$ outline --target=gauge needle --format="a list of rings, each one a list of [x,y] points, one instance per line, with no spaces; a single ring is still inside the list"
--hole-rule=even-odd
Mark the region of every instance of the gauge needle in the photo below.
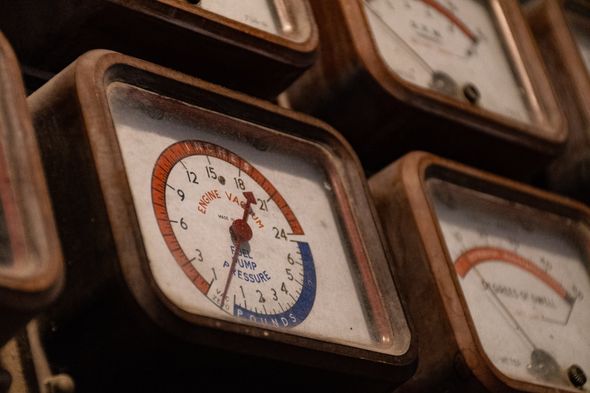
[[[223,308],[226,296],[235,270],[240,250],[241,244],[248,241],[252,238],[252,230],[247,222],[249,215],[251,204],[256,204],[256,199],[252,192],[244,192],[243,194],[247,201],[242,206],[244,210],[243,216],[241,219],[237,219],[233,221],[230,227],[230,232],[232,236],[235,248],[230,267],[228,278],[226,282],[221,301],[220,308]]]
[[[505,313],[510,319],[514,325],[515,329],[521,333],[522,335],[532,348],[533,350],[537,350],[538,348],[533,342],[528,335],[523,329],[516,319],[501,300],[491,287],[483,277],[479,271],[474,267],[473,269],[476,273],[480,279],[482,283],[484,283],[485,287]]]
[[[544,350],[536,346],[515,318],[490,285],[486,284],[485,287],[512,322],[516,330],[519,331],[532,348],[531,357],[531,363],[529,367],[530,372],[546,380],[560,381],[561,377],[561,368],[553,356]],[[486,283],[486,282],[480,272],[476,268],[472,268],[476,273],[482,282]]]
[[[442,5],[435,0],[420,0],[424,3],[434,9],[449,20],[453,24],[458,28],[475,44],[478,42],[478,38],[465,23],[464,23],[451,11],[447,8]]]

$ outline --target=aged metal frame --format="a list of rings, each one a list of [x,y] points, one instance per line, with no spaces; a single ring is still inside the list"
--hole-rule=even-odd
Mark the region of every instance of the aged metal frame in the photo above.
[[[0,325],[0,345],[5,342],[20,328],[40,310],[56,298],[63,284],[63,262],[58,238],[36,139],[32,125],[18,63],[12,50],[5,38],[0,33],[0,191],[3,214],[12,251],[12,266],[0,267],[0,314],[2,318]]]
[[[429,178],[437,178],[514,201],[523,205],[535,207],[582,222],[590,228],[590,209],[580,203],[423,152],[409,154],[370,179],[370,187],[392,249],[396,251],[396,270],[401,289],[407,298],[408,308],[413,318],[416,333],[421,343],[419,351],[420,364],[415,376],[400,388],[400,392],[425,391],[434,386],[466,391],[565,393],[563,389],[545,388],[509,378],[497,370],[485,353],[478,337],[450,257],[432,205],[429,199],[426,183]]]
[[[68,300],[59,304],[51,319],[64,321],[80,311],[80,305],[92,303],[102,288],[115,286],[132,311],[124,313],[126,319],[139,313],[145,329],[147,317],[155,329],[179,338],[186,345],[208,346],[249,356],[288,357],[289,361],[304,367],[327,369],[340,373],[378,379],[391,387],[409,377],[414,368],[415,348],[412,334],[397,294],[383,292],[385,280],[393,280],[384,243],[360,165],[353,151],[340,135],[319,121],[143,61],[109,51],[95,51],[84,56],[28,99],[37,130],[46,143],[43,150],[45,163],[61,176],[49,176],[50,189],[66,246],[65,252],[71,262],[70,276],[77,278],[66,290]],[[315,153],[326,165],[336,188],[345,227],[366,278],[374,281],[375,294],[368,294],[373,305],[387,301],[389,317],[398,326],[391,326],[399,336],[398,357],[315,340],[253,326],[187,314],[166,300],[153,281],[149,267],[106,96],[106,88],[113,82],[124,82],[162,95],[176,98],[214,113],[196,110],[190,112],[230,126],[239,134],[265,135],[270,139],[292,137],[305,140],[324,153]],[[80,178],[83,192],[75,192],[63,182],[63,172],[72,178]],[[85,260],[92,256],[93,250],[98,254],[89,265]],[[71,147],[64,146],[64,138],[68,138]],[[112,323],[102,318],[99,325]],[[79,163],[72,168],[71,161]]]
[[[391,71],[379,54],[366,20],[361,0],[349,1],[312,2],[320,31],[321,41],[331,44],[320,47],[320,60],[289,92],[294,107],[320,116],[345,134],[370,170],[379,169],[404,153],[417,148],[431,151],[515,176],[529,176],[530,170],[538,168],[560,149],[567,136],[563,119],[539,56],[517,2],[512,0],[491,0],[492,11],[502,14],[505,19],[497,28],[505,34],[505,49],[512,58],[514,69],[533,104],[532,111],[539,117],[535,124],[525,124],[413,84],[399,77]],[[506,163],[506,154],[497,155],[498,151],[510,152],[520,159]],[[309,97],[308,90],[314,90],[314,97]]]
[[[319,44],[316,24],[307,0],[282,0],[289,14],[297,21],[305,20],[310,23],[310,34],[304,41],[298,42],[257,29],[213,13],[180,0],[57,0],[53,2],[41,2],[32,6],[26,1],[6,4],[0,22],[6,34],[16,42],[15,50],[27,66],[46,71],[58,72],[86,51],[93,49],[107,49],[120,51],[147,60],[254,95],[266,98],[274,98],[296,79],[302,72],[312,65]],[[35,25],[35,29],[22,31],[23,19]],[[133,33],[128,29],[133,25]]]
[[[548,173],[550,186],[558,191],[570,194],[590,204],[590,174],[587,168],[590,163],[590,75],[584,63],[568,24],[565,7],[568,1],[560,0],[556,1],[544,0],[530,2],[525,8],[527,18],[537,41],[562,108],[568,120],[568,127],[570,136],[564,152],[549,169]],[[586,5],[588,12],[588,29],[590,29],[590,5]],[[570,0],[569,3],[582,4],[583,2]]]

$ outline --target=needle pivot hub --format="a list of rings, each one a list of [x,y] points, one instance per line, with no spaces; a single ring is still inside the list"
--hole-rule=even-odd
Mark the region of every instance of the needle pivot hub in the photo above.
[[[241,219],[237,219],[233,221],[230,227],[230,232],[235,242],[242,243],[250,240],[253,234],[250,226],[245,220]]]

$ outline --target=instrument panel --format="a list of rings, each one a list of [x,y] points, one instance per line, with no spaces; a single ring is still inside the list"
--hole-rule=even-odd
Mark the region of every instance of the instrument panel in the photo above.
[[[415,0],[155,0],[64,0],[34,3],[26,0],[0,6],[0,141],[0,393],[225,391],[456,392],[536,393],[589,391],[590,263],[590,175],[590,7],[586,0]]]

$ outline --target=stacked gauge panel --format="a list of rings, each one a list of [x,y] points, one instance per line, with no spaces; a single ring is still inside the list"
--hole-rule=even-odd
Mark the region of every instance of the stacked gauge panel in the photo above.
[[[590,107],[590,3],[586,0],[132,0],[21,0],[0,5],[0,393],[247,391],[251,392],[590,392],[590,207]]]

